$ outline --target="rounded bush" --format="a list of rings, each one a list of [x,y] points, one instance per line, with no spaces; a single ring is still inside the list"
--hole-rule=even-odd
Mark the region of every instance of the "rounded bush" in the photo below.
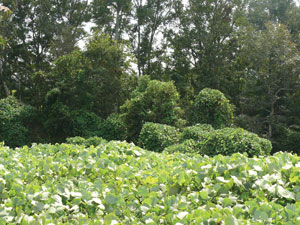
[[[140,134],[139,137],[139,143],[143,148],[156,152],[161,152],[167,147],[172,145],[176,143],[178,143],[180,134],[177,128],[171,126],[160,124],[149,122],[144,124]]]
[[[22,104],[15,98],[15,97],[11,96],[0,100],[0,142],[4,141],[7,146],[13,147],[17,147],[31,143],[30,142],[30,138],[28,129],[25,125],[28,120],[33,112],[33,108]]]
[[[214,131],[214,128],[209,124],[198,124],[196,125],[184,128],[183,131],[180,136],[180,141],[184,141],[187,140],[192,139],[195,141],[200,141],[202,140],[204,135],[208,132],[210,132]]]
[[[102,123],[102,119],[98,116],[95,113],[84,110],[74,110],[76,111],[72,111],[71,115],[73,131],[73,135],[76,136],[87,137],[85,138],[96,136],[100,136],[101,132]]]
[[[126,128],[124,123],[121,118],[119,114],[113,113],[102,123],[101,131],[101,135],[98,136],[100,136],[107,140],[125,140],[126,138]]]
[[[121,106],[121,116],[127,129],[127,140],[136,142],[143,125],[146,122],[150,122],[170,125],[171,126],[179,126],[184,122],[180,119],[181,117],[182,111],[179,106],[179,94],[173,82],[163,82],[155,80],[141,79],[137,88],[132,95],[131,99],[125,102],[125,104]]]
[[[195,101],[193,105],[193,109],[192,124],[199,123],[211,124],[215,129],[223,128],[229,126],[233,123],[233,119],[234,107],[224,95],[223,93],[218,90],[206,88],[199,92],[199,93],[196,97]]]
[[[230,155],[234,153],[247,153],[249,157],[257,156],[262,155],[269,155],[272,149],[272,145],[270,141],[266,139],[261,138],[257,135],[253,133],[247,131],[241,128],[223,128],[225,129],[216,130],[212,132],[208,132],[203,136],[203,140],[197,143],[197,148],[201,149],[201,153],[210,156],[219,155],[217,154],[226,155]]]

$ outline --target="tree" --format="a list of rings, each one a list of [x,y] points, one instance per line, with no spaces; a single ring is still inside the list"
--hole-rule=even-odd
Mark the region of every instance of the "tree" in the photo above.
[[[262,30],[266,29],[266,28],[265,24],[269,22],[279,23],[281,24],[285,24],[287,25],[289,18],[290,10],[297,7],[296,6],[294,0],[249,0],[249,3],[247,9],[247,17],[249,18],[249,22],[257,28],[257,29]]]
[[[130,29],[128,33],[132,48],[137,60],[137,68],[139,76],[143,75],[158,76],[160,75],[155,74],[156,67],[161,67],[161,65],[158,61],[159,56],[164,52],[161,45],[157,44],[164,41],[162,39],[163,38],[163,29],[169,22],[172,10],[172,5],[174,1],[168,0],[133,0],[132,7],[132,16],[131,20]]]
[[[201,90],[197,96],[196,95],[195,101],[193,105],[193,114],[192,123],[195,124],[199,123],[204,124],[211,124],[213,127],[218,129],[230,126],[233,124],[233,119],[234,107],[224,95],[222,92],[212,89],[206,88]]]
[[[137,89],[133,93],[131,99],[126,101],[121,107],[121,116],[127,128],[127,136],[130,141],[137,141],[140,132],[144,123],[147,122],[151,122],[170,125],[173,126],[181,126],[183,121],[181,119],[181,110],[178,104],[179,99],[179,95],[176,88],[172,82],[162,82],[155,80],[150,80],[148,76],[140,78]]]
[[[298,73],[299,69],[299,51],[294,43],[292,42],[290,34],[285,25],[273,23],[266,23],[266,30],[260,31],[256,31],[253,29],[249,29],[246,36],[242,39],[241,44],[244,58],[248,63],[244,70],[245,76],[249,80],[244,90],[246,94],[245,102],[242,104],[248,113],[252,111],[252,115],[259,115],[263,120],[264,130],[267,137],[272,138],[273,134],[274,126],[278,123],[282,122],[280,118],[285,115],[286,106],[284,100],[299,87],[299,77]],[[250,87],[250,81],[252,85]]]
[[[36,96],[39,96],[40,91],[44,89],[48,89],[45,94],[44,98],[47,98],[46,104],[51,105],[57,101],[61,102],[72,110],[84,109],[95,113],[103,118],[105,118],[115,111],[116,113],[127,97],[127,91],[130,87],[130,79],[128,74],[129,70],[129,65],[127,62],[127,56],[124,52],[124,45],[113,40],[109,36],[96,33],[89,41],[85,50],[76,50],[71,53],[61,57],[56,60],[54,69],[45,75],[45,79],[41,75],[37,75],[36,79],[41,78],[49,85],[45,87],[45,82],[37,82],[36,91]]]
[[[214,88],[222,91],[225,93],[233,89],[227,87],[232,77],[231,62],[234,57],[234,53],[237,49],[233,39],[235,30],[241,17],[244,6],[241,1],[231,0],[215,0],[207,1],[189,0],[188,4],[184,5],[180,3],[174,5],[177,16],[174,22],[175,29],[172,27],[167,35],[170,44],[171,52],[171,58],[174,59],[169,68],[169,73],[172,79],[188,83],[189,89],[193,89],[196,94],[205,87]],[[177,84],[176,85],[185,86],[187,85]]]
[[[131,1],[125,0],[93,0],[91,4],[92,10],[92,21],[96,24],[98,28],[111,36],[114,40],[119,41],[122,39],[122,35],[126,29],[125,28],[129,22],[129,18],[131,7]]]
[[[34,111],[32,107],[19,103],[12,95],[8,97],[0,100],[0,142],[4,141],[8,146],[13,147],[21,146],[30,143],[30,134],[27,126]]]
[[[83,22],[87,20],[87,1],[75,0],[64,0],[60,1],[52,0],[28,0],[20,1],[8,0],[4,2],[13,12],[11,19],[4,25],[0,27],[2,33],[5,37],[9,37],[8,44],[10,46],[3,51],[3,78],[6,82],[9,90],[17,90],[16,95],[18,98],[31,103],[32,96],[31,94],[32,84],[31,75],[40,71],[50,71],[53,59],[59,56],[70,52],[74,50],[76,42],[81,38],[84,33],[83,26]]]
[[[11,10],[8,8],[4,6],[0,6],[0,19],[1,27],[3,22],[6,22],[11,15]],[[4,89],[5,93],[8,98],[9,95],[9,91],[5,80],[3,77],[3,60],[1,56],[0,61],[0,85],[2,85]],[[0,36],[0,45],[1,55],[2,53],[2,52],[5,48],[6,47],[7,39],[1,35]],[[1,96],[1,91],[0,93],[0,98]]]

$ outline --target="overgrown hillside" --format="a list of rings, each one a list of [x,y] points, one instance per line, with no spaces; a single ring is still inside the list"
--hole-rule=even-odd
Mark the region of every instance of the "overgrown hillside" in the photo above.
[[[0,224],[103,224],[107,225],[126,224],[172,224],[176,225],[205,224],[300,224],[300,160],[298,156],[287,153],[278,153],[273,156],[248,158],[246,155],[236,154],[227,157],[219,155],[211,158],[193,154],[186,155],[178,153],[171,154],[150,152],[125,142],[114,141],[87,148],[84,146],[68,144],[46,145],[35,145],[30,148],[26,146],[16,149],[0,146]]]

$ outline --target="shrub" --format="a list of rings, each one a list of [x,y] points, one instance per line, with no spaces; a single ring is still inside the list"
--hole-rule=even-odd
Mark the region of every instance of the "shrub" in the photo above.
[[[95,113],[84,110],[76,110],[71,113],[73,135],[76,136],[87,137],[85,138],[96,136],[101,136],[102,119],[95,114]]]
[[[164,152],[166,152],[170,154],[177,152],[184,153],[195,153],[200,154],[200,152],[197,148],[197,142],[191,139],[187,140],[186,140],[183,142],[178,144],[172,145],[164,149]]]
[[[207,132],[211,132],[215,130],[214,129],[210,124],[198,124],[196,125],[184,128],[182,133],[180,137],[181,142],[182,141],[192,139],[196,141],[201,141]]]
[[[66,138],[72,135],[73,131],[73,125],[70,108],[59,101],[56,101],[56,102],[47,106],[44,112],[45,114],[45,121],[43,122],[44,128],[47,132],[48,138],[51,142],[61,142],[65,141]]]
[[[276,134],[273,137],[273,143],[274,149],[273,147],[273,152],[280,151],[286,151],[295,153],[299,155],[300,153],[300,145],[299,147],[300,139],[300,133],[299,129],[294,129],[285,127],[287,126],[282,126],[277,127],[274,133]],[[279,131],[277,130],[282,129]],[[278,134],[279,132],[279,136]]]
[[[217,90],[213,89],[206,88],[199,92],[199,93],[196,97],[195,101],[193,105],[193,109],[192,124],[198,123],[202,123],[211,124],[215,128],[219,129],[224,127],[229,126],[233,123],[233,118],[234,107],[224,95],[223,93]]]
[[[241,128],[225,128],[220,130],[216,130],[213,132],[208,133],[208,132],[204,135],[203,140],[197,143],[197,147],[204,155],[212,156],[220,154],[225,155],[230,155],[234,153],[247,153],[251,157],[255,155],[257,156],[262,155],[269,155],[272,149],[272,145],[270,141],[259,137],[258,135],[249,132]]]
[[[91,137],[87,139],[86,139],[82,137],[77,136],[75,137],[67,138],[66,141],[66,143],[70,144],[79,145],[83,145],[87,147],[90,147],[91,145],[96,146],[103,144],[106,144],[107,142],[106,140],[100,137]]]
[[[126,128],[124,123],[121,118],[119,114],[113,113],[102,123],[101,132],[100,136],[107,140],[125,140],[126,138]]]
[[[5,144],[11,147],[15,147],[25,145],[30,143],[29,132],[25,125],[28,118],[30,118],[33,112],[34,111],[32,107],[24,105],[17,101],[16,97],[11,96],[0,100],[0,142],[4,140]]]
[[[129,141],[137,141],[140,132],[144,123],[149,122],[171,125],[172,126],[179,126],[179,124],[182,124],[181,115],[182,111],[178,105],[179,99],[179,95],[173,82],[162,82],[155,80],[150,80],[145,78],[140,80],[137,88],[132,95],[131,99],[125,102],[125,104],[121,106],[122,118],[127,129],[127,136]]]
[[[164,150],[163,149],[176,143],[178,143],[179,137],[179,131],[174,127],[166,125],[149,122],[145,123],[140,134],[139,139],[139,144],[145,149],[157,152],[161,152]]]

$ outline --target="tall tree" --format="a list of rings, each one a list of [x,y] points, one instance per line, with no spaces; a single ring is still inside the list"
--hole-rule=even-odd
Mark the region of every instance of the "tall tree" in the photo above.
[[[71,53],[58,58],[55,62],[55,67],[50,73],[46,74],[45,80],[48,84],[48,88],[47,92],[44,96],[50,105],[57,101],[61,102],[72,110],[84,109],[95,113],[104,118],[115,112],[124,101],[126,96],[126,86],[127,74],[129,66],[126,59],[127,55],[123,52],[124,46],[116,41],[109,38],[108,35],[101,35],[97,33],[89,40],[85,51],[76,50]],[[43,82],[40,82],[41,87],[37,86],[36,91],[43,89]]]
[[[113,38],[118,41],[122,40],[122,35],[124,33],[129,22],[129,18],[131,7],[131,1],[125,0],[93,0],[91,4],[92,10],[92,21],[96,24],[98,28],[108,34]]]
[[[177,4],[175,5],[178,18],[175,24],[176,28],[169,31],[168,37],[170,44],[170,48],[173,50],[172,57],[175,61],[172,62],[173,66],[169,69],[172,79],[180,80],[184,80],[189,83],[190,88],[198,92],[204,87],[208,87],[222,90],[226,95],[228,92],[227,80],[231,79],[231,63],[236,47],[233,41],[233,35],[244,7],[241,1],[233,0],[207,0],[203,1],[189,0],[187,5]],[[175,79],[175,75],[180,77]]]
[[[287,98],[290,94],[296,91],[299,86],[299,69],[300,55],[295,43],[292,42],[290,34],[285,25],[274,23],[267,23],[265,26],[267,30],[261,31],[256,31],[253,29],[249,29],[245,32],[246,36],[242,40],[242,48],[244,60],[246,60],[248,64],[244,69],[245,77],[248,81],[245,87],[248,91],[246,91],[247,95],[243,97],[247,100],[243,104],[247,112],[253,115],[258,115],[265,126],[264,131],[268,138],[272,138],[273,134],[274,126],[279,123],[286,122],[279,119],[285,116],[285,112],[286,106],[283,100]]]
[[[153,68],[158,58],[162,51],[162,45],[159,45],[159,42],[163,42],[163,31],[164,27],[168,26],[172,10],[172,5],[176,1],[166,0],[133,0],[133,5],[131,23],[131,30],[128,32],[130,37],[130,41],[132,46],[133,51],[137,59],[137,67],[139,76],[147,74],[151,76],[155,69]]]
[[[8,8],[4,6],[0,6],[0,23],[2,28],[3,24],[5,27],[5,24],[11,15],[11,10]],[[2,86],[6,96],[9,96],[9,91],[5,80],[3,77],[3,60],[1,56],[0,58],[0,86]],[[1,55],[3,54],[3,50],[7,47],[7,39],[2,34],[2,32],[1,31],[0,38],[0,49]],[[0,98],[3,93],[0,92]]]
[[[265,24],[270,21],[277,23],[283,24],[287,24],[289,17],[290,10],[291,10],[296,7],[295,2],[294,0],[248,0],[249,4],[248,2],[247,12],[250,23],[256,26],[256,28],[262,30],[262,29],[266,29]]]
[[[59,1],[51,0],[28,0],[20,1],[8,0],[4,2],[13,12],[10,22],[1,28],[1,32],[5,32],[9,38],[8,42],[9,46],[3,53],[3,77],[7,82],[10,90],[17,89],[17,95],[20,99],[31,100],[31,75],[40,70],[44,70],[49,71],[51,67],[51,61],[58,56],[72,51],[75,47],[76,42],[83,33],[83,22],[87,19],[86,15],[87,9],[87,1],[75,0],[68,1],[68,0]]]

